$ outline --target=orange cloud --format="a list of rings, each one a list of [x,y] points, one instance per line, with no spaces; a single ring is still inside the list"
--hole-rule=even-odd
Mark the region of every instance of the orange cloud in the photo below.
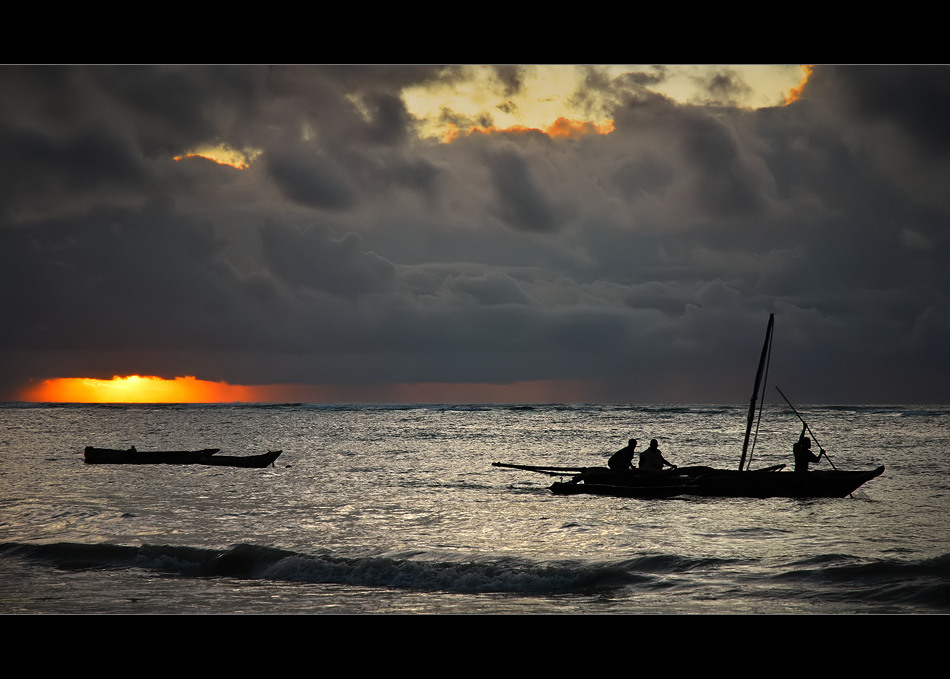
[[[799,67],[802,73],[802,75],[798,83],[787,91],[785,95],[785,105],[790,104],[797,100],[801,97],[802,92],[810,77],[813,69],[813,65],[803,65]]]
[[[590,134],[609,134],[614,131],[614,124],[613,120],[598,124],[589,122],[572,120],[564,117],[559,117],[555,122],[546,128],[531,127],[518,125],[505,128],[475,126],[468,128],[464,135],[479,134],[520,134],[534,132],[540,132],[552,138],[577,138]],[[463,133],[455,124],[449,126],[443,137],[444,141],[448,143],[460,137]]]
[[[186,154],[174,157],[174,160],[179,161],[190,158],[202,158],[221,165],[225,165],[242,170],[248,169],[252,161],[260,155],[260,150],[247,149],[242,151],[231,148],[225,145],[218,145],[201,148]]]
[[[247,169],[249,165],[242,162],[238,163],[232,162],[228,162],[217,159],[201,153],[190,153],[174,157],[174,161],[180,161],[191,158],[200,158],[214,162],[221,165],[227,165],[239,169]]]
[[[611,120],[599,125],[594,123],[588,122],[571,120],[560,116],[545,132],[549,136],[553,138],[576,138],[590,134],[599,134],[604,135],[609,134],[614,131],[614,122]]]

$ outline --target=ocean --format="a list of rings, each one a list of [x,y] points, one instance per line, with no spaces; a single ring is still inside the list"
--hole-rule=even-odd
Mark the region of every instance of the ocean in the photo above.
[[[738,467],[748,405],[712,405],[93,405],[8,403],[0,406],[0,614],[946,614],[950,605],[950,406],[796,406],[837,469],[868,469],[884,464],[886,472],[843,499],[719,498],[626,499],[594,496],[554,496],[547,488],[556,477],[492,466],[492,462],[564,466],[599,466],[630,438],[657,439],[666,458],[680,466],[701,464],[726,468]],[[273,467],[258,469],[181,465],[85,465],[81,451],[86,445],[144,450],[220,448],[223,455],[284,451]],[[766,404],[752,456],[752,468],[788,463],[802,423],[786,405]]]

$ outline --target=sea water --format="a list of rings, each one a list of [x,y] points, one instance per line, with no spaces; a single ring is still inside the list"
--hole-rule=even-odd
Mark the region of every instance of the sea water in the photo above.
[[[644,446],[655,437],[667,459],[676,464],[738,468],[748,405],[427,405],[78,405],[4,404],[0,411],[0,613],[80,613],[511,614],[950,613],[950,406],[796,406],[837,470],[870,469],[884,463],[887,471],[845,499],[633,498],[553,495],[547,488],[557,477],[491,466],[493,462],[563,466],[600,466],[632,436]],[[262,469],[177,465],[85,465],[81,453],[86,445],[145,450],[188,450],[213,447],[237,455],[283,450],[274,466]],[[751,457],[752,469],[791,462],[791,447],[802,429],[801,418],[785,406],[765,405]]]

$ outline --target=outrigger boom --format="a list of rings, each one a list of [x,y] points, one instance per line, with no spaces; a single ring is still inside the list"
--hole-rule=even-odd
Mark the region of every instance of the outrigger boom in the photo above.
[[[552,475],[563,475],[569,473],[582,473],[592,468],[590,467],[564,467],[542,466],[511,464],[497,462],[493,462],[491,466],[510,468],[523,470]]]

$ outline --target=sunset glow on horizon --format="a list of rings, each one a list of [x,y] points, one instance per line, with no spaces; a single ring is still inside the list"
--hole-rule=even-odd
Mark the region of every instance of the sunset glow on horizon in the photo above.
[[[159,377],[133,375],[129,376],[116,376],[109,380],[88,378],[57,378],[45,380],[24,390],[22,397],[24,401],[35,402],[101,403],[209,403],[257,401],[255,388],[197,379],[193,376],[179,377],[170,380]]]
[[[19,400],[33,403],[183,403],[504,403],[537,403],[562,401],[566,392],[592,396],[591,384],[583,380],[545,380],[518,382],[507,384],[439,383],[411,383],[376,385],[371,387],[301,384],[239,385],[198,379],[191,375],[169,379],[153,376],[115,376],[111,379],[77,378],[50,378],[21,390]]]

